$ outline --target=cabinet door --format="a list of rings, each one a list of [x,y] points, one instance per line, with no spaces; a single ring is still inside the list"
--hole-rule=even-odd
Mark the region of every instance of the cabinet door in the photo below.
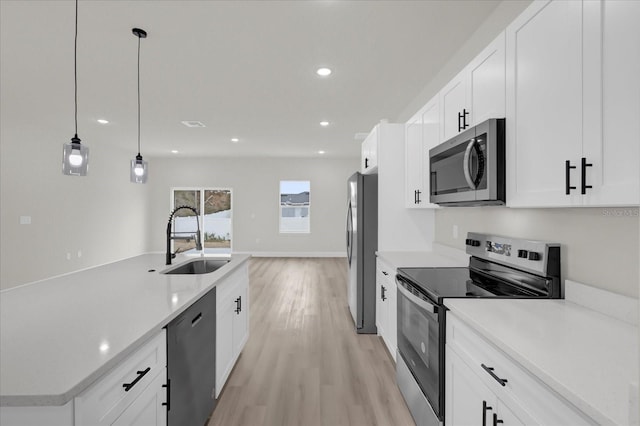
[[[405,141],[405,207],[410,208],[437,208],[437,205],[430,203],[429,156],[429,150],[440,143],[440,134],[439,97],[436,96],[429,101],[425,105],[412,121],[406,124]]]
[[[378,126],[376,126],[370,133],[364,141],[362,145],[361,158],[361,172],[364,174],[374,173],[377,169],[378,163],[377,153],[378,149]]]
[[[466,85],[467,81],[467,73],[464,69],[440,91],[440,122],[442,141],[443,142],[458,134],[470,125],[470,118],[468,114],[466,116],[466,124],[464,113],[468,112],[466,95],[467,91]]]
[[[469,119],[472,125],[476,125],[488,119],[505,117],[505,33],[503,32],[484,49],[466,68],[468,72],[467,95],[470,114]]]
[[[382,272],[382,268],[379,261],[376,273],[376,320],[377,334],[384,339],[386,335],[387,323],[387,313],[386,292],[386,281]]]
[[[393,278],[389,278],[388,283],[389,287],[387,305],[387,331],[386,333],[388,337],[387,345],[394,361],[396,360],[397,344],[397,288]]]
[[[569,206],[581,203],[580,190],[573,189],[570,196],[565,193],[566,176],[565,161],[578,168],[568,170],[570,186],[579,187],[579,162],[582,149],[582,1],[542,1],[534,3],[519,16],[506,30],[506,121],[507,149],[507,205],[517,207]]]
[[[163,386],[166,382],[166,370],[163,370],[135,400],[122,413],[111,425],[114,426],[165,426],[167,423],[167,414],[166,407],[162,404],[166,402],[166,390]]]
[[[235,312],[234,311],[236,304],[232,295],[222,300],[217,303],[216,326],[216,397],[217,399],[233,366],[234,357],[233,356],[233,324]],[[224,285],[231,285],[230,282]]]
[[[447,346],[445,360],[445,418],[447,426],[483,426],[492,424],[492,416],[497,408],[497,400],[495,396],[457,354]]]
[[[590,1],[584,3],[585,26],[584,35],[585,108],[583,156],[590,166],[585,168],[585,184],[593,187],[585,189],[584,204],[593,206],[600,205],[640,205],[640,77],[640,27],[637,23],[640,19],[640,1],[611,0],[607,1]],[[579,180],[580,191],[583,182]],[[578,165],[581,173],[582,163]]]
[[[245,280],[238,284],[237,294],[238,306],[234,311],[233,326],[233,354],[235,360],[244,346],[248,337],[248,315],[249,309],[248,286]]]

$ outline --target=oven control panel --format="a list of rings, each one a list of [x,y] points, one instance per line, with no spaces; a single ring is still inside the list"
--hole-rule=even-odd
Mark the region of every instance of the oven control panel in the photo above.
[[[547,275],[560,268],[559,261],[560,244],[547,242],[512,238],[493,235],[469,232],[465,241],[466,253],[470,255],[514,267],[527,270],[538,274]]]

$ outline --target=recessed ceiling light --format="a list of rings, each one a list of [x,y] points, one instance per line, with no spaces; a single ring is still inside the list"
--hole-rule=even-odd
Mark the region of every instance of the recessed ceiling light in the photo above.
[[[202,122],[196,121],[181,121],[182,124],[188,127],[195,128],[202,128],[206,127]]]
[[[327,127],[330,123],[327,121],[321,121],[319,124],[324,127]]]
[[[171,153],[176,154],[180,151],[177,150],[171,150]]]
[[[239,139],[237,138],[233,138],[232,137],[231,142],[235,143],[239,142]]]
[[[320,150],[319,149],[318,154],[325,154],[325,151],[324,150]]]
[[[101,124],[108,124],[109,122],[108,120],[104,119],[98,119],[97,122]]]
[[[328,68],[324,67],[323,68],[319,68],[316,72],[319,76],[323,76],[324,77],[329,76],[332,72],[332,70]]]

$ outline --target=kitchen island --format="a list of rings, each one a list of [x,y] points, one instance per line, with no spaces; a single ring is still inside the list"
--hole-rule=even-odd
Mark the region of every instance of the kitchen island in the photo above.
[[[146,254],[140,256],[10,289],[0,293],[0,410],[5,411],[5,407],[53,407],[66,405],[103,375],[111,370],[161,332],[168,323],[236,271],[246,267],[250,255],[233,255],[229,263],[212,273],[185,275],[160,273],[170,267],[164,265],[164,254]],[[186,261],[190,259],[185,257],[174,262]]]

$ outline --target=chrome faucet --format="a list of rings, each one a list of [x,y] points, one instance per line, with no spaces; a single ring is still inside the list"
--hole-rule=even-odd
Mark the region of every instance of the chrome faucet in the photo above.
[[[175,208],[170,214],[166,231],[166,265],[171,265],[171,261],[179,251],[177,249],[175,253],[171,253],[171,240],[185,240],[189,241],[195,237],[196,249],[197,250],[202,252],[202,247],[199,220],[199,215],[196,209],[189,206],[183,205]],[[197,232],[195,235],[190,232],[172,232],[172,223],[176,212],[182,209],[187,209],[192,211],[195,215],[197,223]],[[186,236],[179,236],[176,234],[190,234]]]

